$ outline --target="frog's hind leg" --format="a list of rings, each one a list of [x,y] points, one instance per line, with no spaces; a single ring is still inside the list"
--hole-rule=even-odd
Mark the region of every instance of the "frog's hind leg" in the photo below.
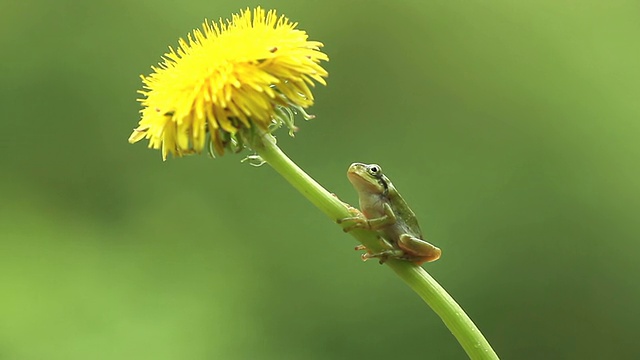
[[[434,245],[422,239],[406,234],[402,234],[399,239],[397,245],[404,253],[404,255],[400,257],[406,260],[411,261],[418,265],[419,265],[425,262],[431,262],[439,259],[441,255],[441,250]]]
[[[390,258],[400,258],[404,255],[404,251],[398,249],[394,249],[392,245],[386,240],[380,237],[379,236],[379,240],[386,249],[379,252],[374,252],[370,251],[367,247],[363,245],[359,245],[355,247],[355,250],[366,250],[366,252],[361,255],[362,260],[366,261],[373,258],[378,258],[381,265]]]
[[[366,261],[373,258],[379,258],[379,264],[383,264],[390,258],[402,258],[404,255],[404,251],[395,249],[389,249],[391,250],[386,250],[376,253],[367,252],[362,254],[361,257],[363,261]]]

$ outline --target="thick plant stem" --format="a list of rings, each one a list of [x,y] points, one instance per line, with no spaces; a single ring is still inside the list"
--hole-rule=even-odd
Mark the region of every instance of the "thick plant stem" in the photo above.
[[[409,262],[396,260],[388,264],[396,273],[400,277],[435,311],[456,338],[468,355],[470,359],[498,359],[497,355],[477,327],[460,306],[433,277],[422,268]]]
[[[445,290],[422,268],[412,263],[403,260],[389,259],[386,264],[416,292],[438,315],[456,338],[471,359],[498,359],[498,357],[482,334],[465,312]],[[345,204],[321,186],[313,179],[305,173],[278,148],[273,137],[267,133],[259,134],[253,133],[246,137],[250,145],[259,155],[305,197],[334,221],[353,215]],[[374,231],[356,229],[349,233],[373,252],[383,250]]]

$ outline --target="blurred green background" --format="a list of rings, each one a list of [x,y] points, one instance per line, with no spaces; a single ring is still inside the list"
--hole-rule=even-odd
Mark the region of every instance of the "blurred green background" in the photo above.
[[[0,43],[4,52],[0,67],[0,99],[3,109],[0,196],[0,359],[377,359],[398,358],[465,359],[465,354],[437,316],[386,267],[360,261],[354,241],[297,193],[269,167],[253,168],[234,155],[212,160],[203,155],[162,162],[160,152],[146,149],[146,144],[129,145],[126,140],[139,119],[139,74],[147,74],[163,53],[206,18],[216,19],[260,3],[228,1],[11,1],[0,4]],[[379,162],[418,215],[429,240],[443,248],[443,259],[425,266],[465,308],[503,359],[638,359],[640,284],[638,259],[640,228],[640,122],[640,7],[637,1],[331,1],[273,1],[259,4],[285,14],[327,47],[329,86],[316,89],[315,120],[303,123],[295,140],[279,132],[280,146],[313,177],[347,202],[356,203],[356,195],[344,175],[350,162]]]

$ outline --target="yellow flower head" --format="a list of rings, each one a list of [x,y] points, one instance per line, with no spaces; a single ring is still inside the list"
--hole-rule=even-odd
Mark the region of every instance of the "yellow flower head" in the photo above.
[[[159,67],[152,67],[154,73],[142,78],[144,89],[138,92],[145,97],[140,100],[143,107],[139,124],[128,139],[131,144],[144,138],[149,139],[149,148],[162,149],[163,160],[170,153],[176,156],[193,153],[200,153],[209,142],[217,154],[222,154],[236,142],[237,131],[255,126],[266,130],[271,125],[278,124],[291,108],[300,110],[313,104],[313,96],[308,85],[314,86],[313,80],[324,85],[328,73],[319,64],[321,60],[328,61],[328,56],[319,50],[324,45],[316,41],[308,41],[306,32],[296,29],[297,23],[292,23],[284,16],[278,17],[273,9],[267,12],[259,7],[252,11],[246,9],[225,23],[221,19],[219,23],[204,21],[202,30],[196,29],[186,40],[180,38],[177,50],[170,48]],[[285,121],[291,127],[291,122]]]

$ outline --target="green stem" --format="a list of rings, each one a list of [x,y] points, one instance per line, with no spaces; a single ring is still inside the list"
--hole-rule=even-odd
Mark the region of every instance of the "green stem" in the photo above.
[[[459,305],[455,301],[423,268],[409,262],[395,259],[389,259],[386,264],[416,292],[438,315],[453,334],[467,353],[470,359],[498,359],[498,357],[480,331]],[[334,221],[351,216],[347,206],[336,197],[330,193],[304,172],[277,147],[275,140],[270,134],[258,134],[254,133],[247,137],[251,147],[259,155],[303,195]],[[350,234],[372,251],[383,250],[375,232],[366,230],[352,230]]]

